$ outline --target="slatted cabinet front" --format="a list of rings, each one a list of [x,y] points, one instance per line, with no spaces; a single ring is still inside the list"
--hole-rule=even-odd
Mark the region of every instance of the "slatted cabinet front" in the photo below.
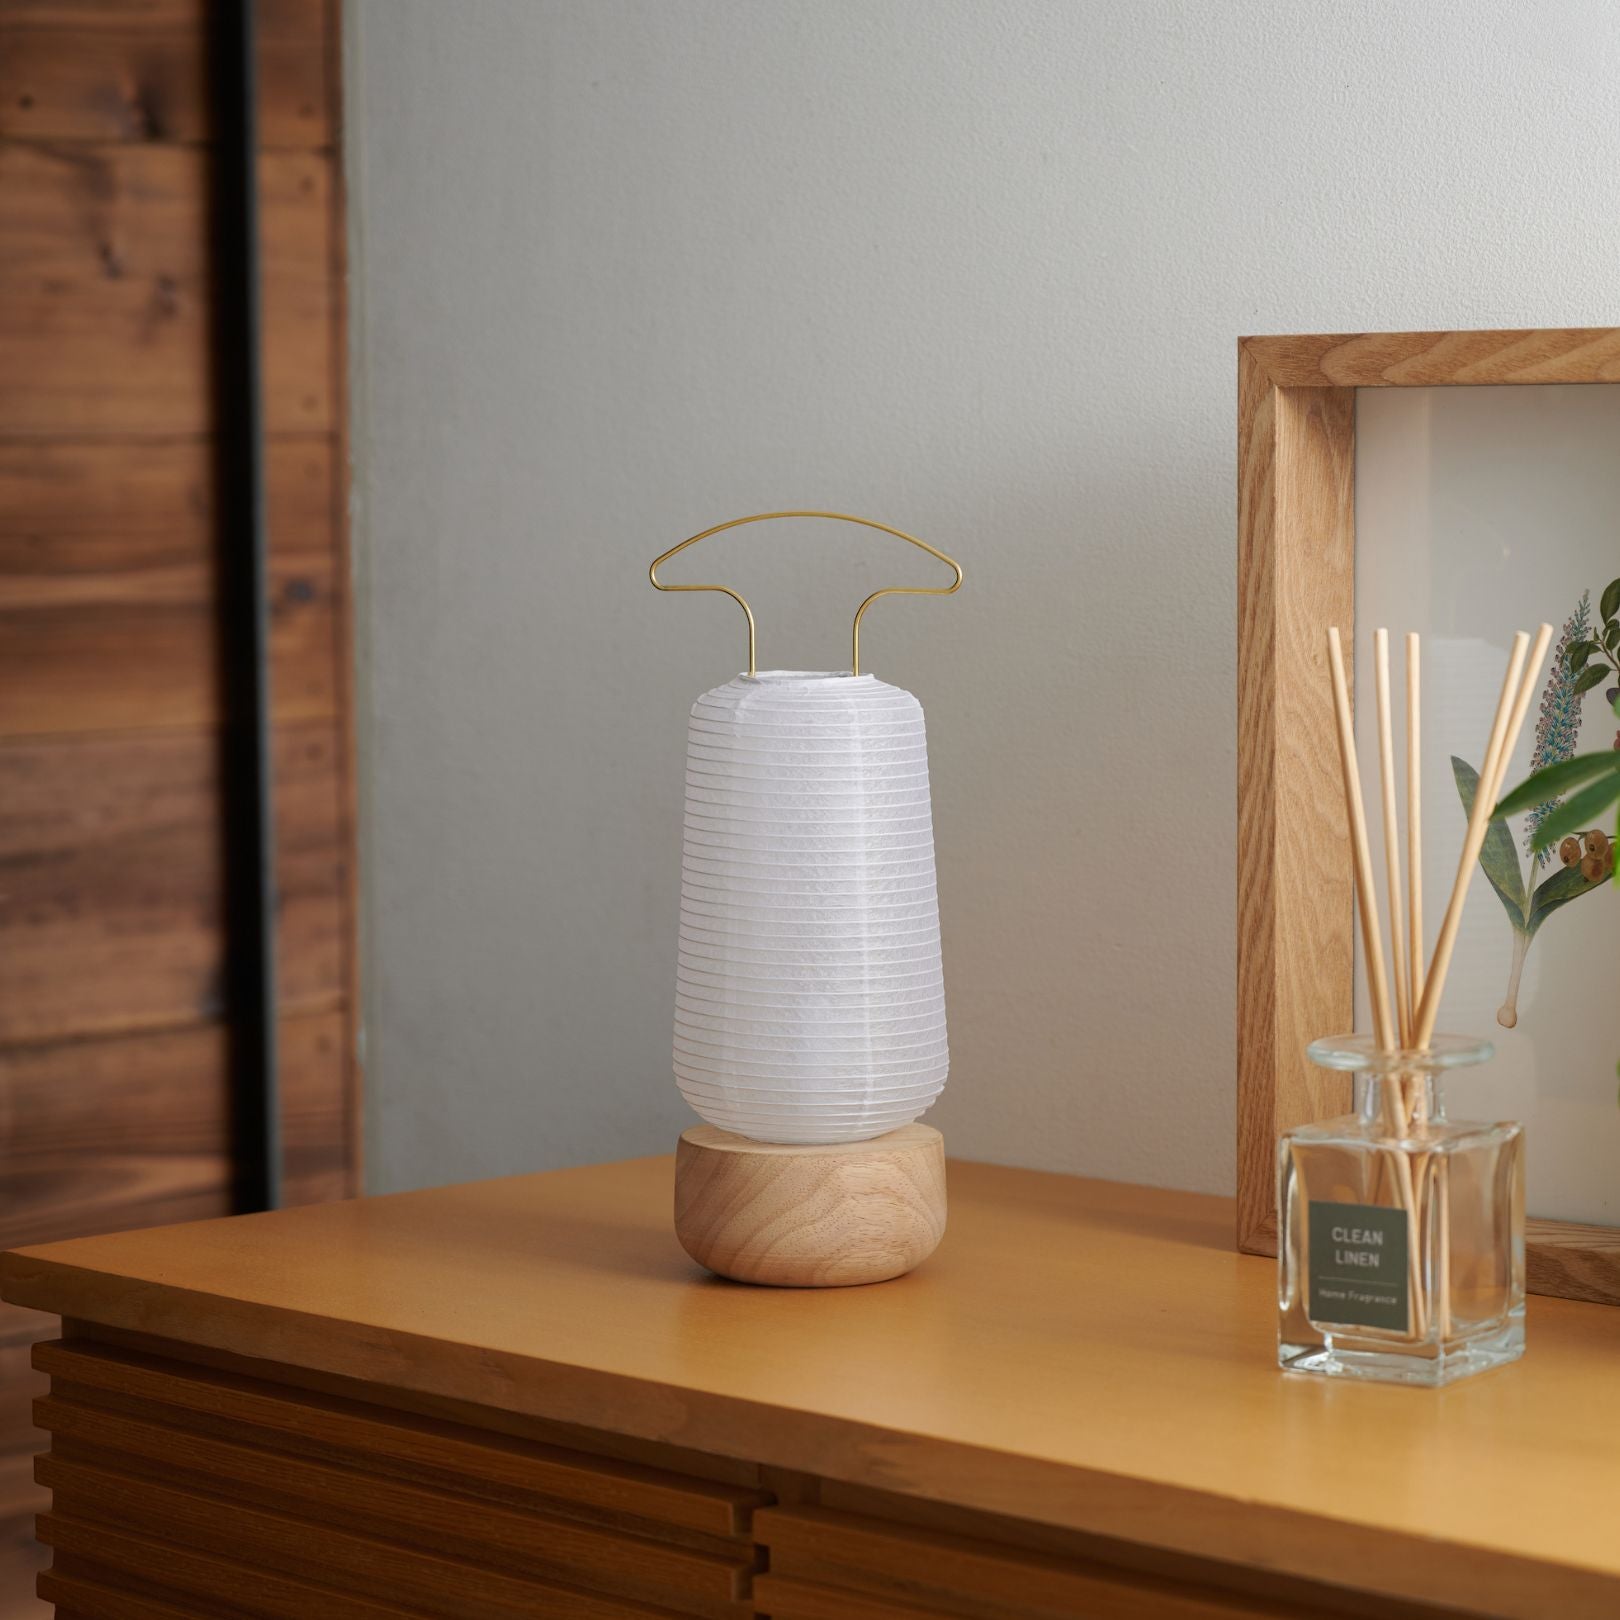
[[[753,1614],[751,1514],[764,1497],[760,1490],[247,1378],[83,1340],[38,1345],[35,1363],[52,1381],[35,1414],[52,1443],[37,1476],[55,1495],[39,1533],[56,1558],[40,1592],[77,1616],[239,1616],[262,1620],[310,1620],[315,1617],[567,1615],[592,1620],[688,1614],[713,1620]]]
[[[1299,1620],[1306,1616],[1437,1620],[1438,1612],[1270,1575],[668,1445],[203,1350],[74,1322],[67,1338],[35,1346],[34,1365],[51,1380],[34,1413],[51,1442],[36,1471],[55,1497],[38,1530],[55,1563],[40,1579],[40,1596],[58,1604],[58,1620],[463,1620],[525,1616],[581,1620],[744,1620]]]

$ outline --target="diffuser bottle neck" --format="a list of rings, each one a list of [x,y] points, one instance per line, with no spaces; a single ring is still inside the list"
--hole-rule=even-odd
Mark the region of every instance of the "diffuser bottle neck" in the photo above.
[[[1362,1125],[1378,1133],[1404,1136],[1425,1127],[1446,1124],[1443,1072],[1433,1068],[1416,1068],[1405,1073],[1365,1074],[1358,1078],[1359,1113]]]

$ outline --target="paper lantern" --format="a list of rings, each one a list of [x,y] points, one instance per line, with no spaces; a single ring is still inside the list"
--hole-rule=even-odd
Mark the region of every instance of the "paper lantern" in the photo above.
[[[749,670],[696,699],[689,721],[673,1063],[681,1093],[716,1133],[687,1132],[678,1164],[678,1228],[684,1192],[703,1184],[707,1209],[724,1209],[732,1229],[719,1255],[690,1199],[682,1242],[715,1270],[763,1281],[870,1281],[843,1256],[829,1279],[825,1229],[807,1236],[806,1272],[795,1271],[780,1209],[770,1216],[771,1237],[737,1229],[739,1187],[762,1185],[759,1152],[823,1148],[852,1227],[868,1235],[896,1218],[855,1207],[892,1182],[921,1187],[919,1207],[871,1275],[896,1275],[933,1247],[943,1222],[943,1154],[937,1133],[913,1124],[938,1096],[947,1078],[948,1054],[925,727],[921,705],[909,692],[860,671],[860,621],[872,602],[887,594],[951,594],[961,585],[961,567],[933,547],[885,524],[823,512],[781,512],[733,520],[682,542],[651,565],[652,583],[660,589],[720,591],[738,601],[748,618]],[[658,578],[658,567],[679,552],[724,529],[780,517],[837,518],[896,535],[947,563],[956,577],[945,587],[893,587],[869,595],[855,615],[849,672],[757,671],[753,614],[739,594],[720,584],[669,585]],[[732,1253],[755,1239],[771,1251],[768,1259]],[[733,1183],[728,1194],[715,1192],[714,1177]],[[812,1177],[801,1163],[788,1179]],[[807,1182],[804,1196],[827,1198]]]
[[[674,1068],[683,1096],[705,1121],[753,1139],[781,1143],[848,1142],[878,1135],[915,1120],[939,1096],[948,1062],[925,732],[921,706],[912,695],[871,675],[777,671],[739,677],[697,699],[690,718],[674,1044]]]

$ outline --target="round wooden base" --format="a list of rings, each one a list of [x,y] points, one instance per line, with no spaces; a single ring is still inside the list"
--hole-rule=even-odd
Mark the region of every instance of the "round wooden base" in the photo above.
[[[677,1147],[674,1226],[684,1250],[707,1269],[737,1281],[786,1287],[832,1287],[876,1282],[904,1275],[934,1251],[946,1226],[944,1139],[933,1127],[914,1123],[873,1139],[848,1144],[782,1145],[756,1142],[706,1124],[687,1129]]]

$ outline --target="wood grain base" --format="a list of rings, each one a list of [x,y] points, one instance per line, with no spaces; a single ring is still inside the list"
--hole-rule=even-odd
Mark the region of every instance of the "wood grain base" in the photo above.
[[[254,1361],[252,1373],[189,1360],[196,1346],[102,1341],[91,1324],[74,1324],[75,1338],[37,1346],[34,1361],[52,1380],[35,1413],[51,1444],[36,1470],[55,1498],[38,1520],[39,1539],[54,1560],[37,1585],[62,1620],[680,1620],[1061,1620],[1372,1620],[1442,1620],[1437,1611],[1105,1540],[919,1502],[787,1470],[457,1404],[453,1415],[426,1416],[407,1391],[322,1378],[329,1390],[278,1381],[311,1376],[293,1367]]]
[[[944,1144],[938,1130],[916,1122],[871,1140],[847,1144],[803,1146],[759,1143],[704,1124],[682,1134],[676,1153],[675,1231],[686,1252],[707,1269],[737,1281],[783,1287],[837,1287],[885,1281],[910,1272],[935,1250],[944,1231],[946,1215]]]

